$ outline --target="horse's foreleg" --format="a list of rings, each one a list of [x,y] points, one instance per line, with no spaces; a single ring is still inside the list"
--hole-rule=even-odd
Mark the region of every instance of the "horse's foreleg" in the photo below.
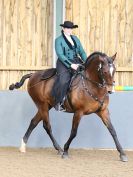
[[[81,119],[81,115],[76,113],[75,112],[73,119],[72,127],[70,136],[68,140],[64,146],[64,152],[62,156],[63,158],[68,157],[68,150],[71,143],[74,138],[76,137],[77,133],[78,126]]]
[[[107,108],[106,110],[98,112],[97,115],[100,116],[103,122],[106,126],[113,138],[115,143],[116,147],[120,154],[120,157],[121,161],[125,162],[128,161],[126,155],[123,150],[122,146],[121,146],[117,137],[116,131],[115,130],[110,120],[109,112]]]
[[[49,116],[48,112],[45,111],[43,114],[43,126],[50,138],[52,142],[54,147],[58,152],[60,154],[62,154],[63,151],[55,139],[52,133],[51,124],[50,126]]]
[[[26,146],[28,139],[30,135],[33,130],[41,120],[41,118],[39,112],[38,112],[33,119],[32,119],[28,129],[27,130],[23,138],[21,143],[20,152],[26,152]]]

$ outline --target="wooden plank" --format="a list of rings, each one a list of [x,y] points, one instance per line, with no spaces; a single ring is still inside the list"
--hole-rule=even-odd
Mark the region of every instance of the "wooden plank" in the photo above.
[[[25,42],[26,40],[26,60],[25,65],[31,65],[32,61],[31,63],[32,59],[32,51],[33,53],[32,48],[32,22],[33,6],[33,0],[26,0],[25,3],[25,11],[26,21],[26,25],[25,27],[26,31],[25,38],[26,36]]]
[[[0,3],[0,65],[2,65],[3,51],[3,26],[4,28],[3,22],[4,16],[3,18],[4,14],[4,5],[3,0],[1,0]]]
[[[120,72],[118,71],[125,72],[133,72],[133,66],[131,67],[117,67],[117,71]],[[128,79],[128,78],[127,77],[127,79]]]
[[[40,43],[41,39],[41,3],[40,1],[42,0],[35,0],[34,3],[35,3],[34,5],[35,11],[36,25],[36,34],[35,39],[36,43],[35,52],[36,64],[35,62],[36,66],[41,66],[41,47]]]
[[[39,66],[41,67],[32,66],[28,67],[30,66],[0,66],[0,70],[3,71],[9,71],[7,70],[12,71],[10,70],[14,71],[18,71],[21,70],[22,71],[35,70],[42,70],[50,68],[52,68],[52,66]]]
[[[18,5],[17,3],[19,2],[16,0],[12,0],[10,1],[11,5],[11,50],[10,48],[11,52],[10,58],[12,67],[13,65],[17,65],[19,64],[18,61],[18,10],[17,12],[18,8],[17,9]]]
[[[75,7],[73,8],[72,9],[72,19],[75,24],[79,26],[80,26],[80,0],[73,0],[72,3],[72,7]],[[74,34],[78,36],[80,35],[80,27],[76,28],[75,28],[73,32],[73,34]],[[68,16],[67,18],[69,18]]]
[[[2,51],[3,55],[2,60],[2,65],[4,65],[5,67],[6,63],[6,50],[7,52],[6,45],[6,0],[5,0],[3,6],[3,25],[2,23],[3,27],[3,49],[2,47],[3,53]]]
[[[6,34],[5,32],[6,38],[5,36],[6,42],[6,49],[5,54],[6,52],[5,57],[6,57],[5,60],[5,64],[9,66],[10,66],[11,62],[11,57],[10,59],[11,55],[11,49],[10,51],[11,45],[11,32],[10,28],[11,24],[11,5],[9,0],[7,1],[6,2],[5,17],[5,22],[6,30],[5,28]]]
[[[84,4],[82,0],[78,1],[80,2],[80,9],[79,24],[78,24],[80,29],[81,28],[84,30],[80,30],[79,33],[80,40],[82,44],[86,51],[87,47],[87,40],[88,36],[87,38],[88,34],[84,31],[86,31],[87,21],[87,9],[88,11],[87,7],[86,3],[87,5],[87,0],[84,0]],[[74,19],[73,20],[74,22]]]
[[[110,3],[110,44],[111,48],[109,50],[109,54],[113,55],[114,54],[115,54],[118,49],[117,50],[118,46],[118,27],[117,29],[118,23],[118,1],[114,0],[112,0]]]
[[[66,0],[66,19],[64,20],[68,20],[73,21],[72,16],[72,0]],[[78,3],[78,2],[77,1],[77,3]]]
[[[52,41],[53,35],[53,30],[52,25],[53,27],[53,21],[48,19],[54,19],[53,18],[53,4],[51,0],[49,0],[48,3],[49,11],[47,15],[48,18],[47,17],[48,28],[47,39],[48,45],[47,62],[48,60],[47,65],[52,65],[53,61],[53,52],[51,52],[51,50],[53,46],[53,39]],[[42,39],[43,41],[43,38]]]
[[[133,66],[133,1],[131,0],[126,0],[125,7],[126,25],[125,23],[125,51],[126,51],[124,63],[126,66],[128,63],[128,66]]]
[[[27,66],[11,66],[13,67],[9,66],[0,66],[0,70],[25,70],[23,71],[28,70],[42,70],[50,68],[52,68],[52,66],[50,65],[48,66],[40,66],[42,67],[30,66],[31,67]],[[119,72],[133,72],[133,67],[117,67],[116,71]]]

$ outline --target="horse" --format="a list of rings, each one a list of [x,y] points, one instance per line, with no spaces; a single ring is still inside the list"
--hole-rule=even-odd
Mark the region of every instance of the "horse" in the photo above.
[[[56,77],[57,77],[55,68],[53,68],[28,74],[23,76],[21,80],[15,84],[10,85],[9,89],[11,90],[20,88],[24,84],[25,80],[29,78],[28,82],[27,87],[28,92],[38,109],[36,114],[31,121],[29,126],[22,140],[20,150],[22,152],[26,152],[26,145],[29,137],[33,130],[38,124],[41,121],[43,121],[43,127],[46,131],[50,138],[52,142],[54,147],[62,156],[64,158],[68,157],[68,153],[69,147],[73,139],[76,137],[79,124],[81,119],[83,115],[88,115],[94,113],[98,115],[109,131],[114,141],[120,156],[120,160],[124,162],[128,161],[127,157],[121,145],[118,140],[116,132],[111,122],[108,108],[109,100],[109,93],[113,92],[114,82],[114,74],[116,70],[115,66],[114,61],[116,57],[116,54],[111,57],[107,56],[105,53],[99,52],[94,52],[89,55],[84,64],[84,69],[80,72],[78,72],[72,82],[67,95],[64,102],[64,107],[66,111],[70,113],[74,113],[73,118],[71,131],[70,136],[64,146],[64,149],[61,148],[53,136],[50,122],[49,117],[49,110],[55,106],[55,101],[51,94],[52,88],[54,84]],[[46,78],[42,80],[42,76]]]

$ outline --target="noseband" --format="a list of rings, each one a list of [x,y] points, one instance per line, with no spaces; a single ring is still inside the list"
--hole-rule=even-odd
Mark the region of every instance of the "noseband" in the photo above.
[[[100,64],[98,69],[99,75],[99,77],[102,82],[103,83],[100,83],[99,87],[103,87],[101,88],[108,86],[114,86],[115,84],[114,80],[112,83],[110,83],[106,82],[104,78],[105,78],[104,75],[102,65]],[[109,63],[108,64],[110,68],[111,66],[113,65]]]

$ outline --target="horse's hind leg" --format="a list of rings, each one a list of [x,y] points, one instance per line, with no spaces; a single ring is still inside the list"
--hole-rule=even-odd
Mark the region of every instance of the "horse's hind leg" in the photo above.
[[[42,114],[43,122],[43,126],[50,138],[52,142],[54,147],[58,152],[60,154],[62,154],[63,151],[55,139],[52,133],[52,131],[49,119],[49,114],[47,110],[46,112],[46,105],[45,107],[45,111],[43,108]]]
[[[120,157],[121,161],[125,162],[128,161],[128,160],[125,153],[124,152],[121,145],[120,144],[118,139],[117,136],[116,132],[110,120],[109,113],[108,109],[106,109],[106,110],[98,112],[97,115],[100,116],[103,122],[106,126],[113,138],[115,143],[116,147],[120,154]]]
[[[28,139],[30,135],[33,130],[41,120],[42,120],[40,115],[39,112],[38,112],[31,121],[31,122],[28,129],[27,130],[22,140],[20,150],[22,152],[26,152],[26,146]]]

